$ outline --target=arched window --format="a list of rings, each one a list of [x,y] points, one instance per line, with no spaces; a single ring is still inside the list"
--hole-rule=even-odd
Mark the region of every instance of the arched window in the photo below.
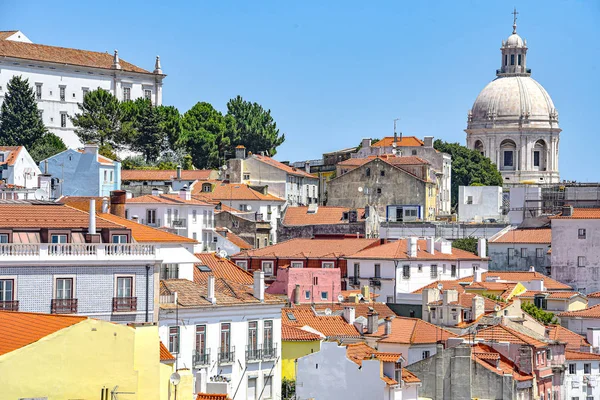
[[[501,163],[500,168],[506,170],[516,170],[516,144],[511,140],[505,140],[500,144],[501,154]]]
[[[510,64],[512,67],[515,63],[515,59],[514,54],[511,54],[511,60]]]
[[[547,147],[545,141],[539,139],[534,145],[532,165],[533,165],[534,169],[539,170],[546,170],[546,159]]]
[[[370,177],[371,173],[371,171],[369,167],[367,167],[365,173],[367,177]]]
[[[482,141],[478,140],[475,142],[474,149],[478,152],[483,156],[485,155],[484,151],[484,147]]]

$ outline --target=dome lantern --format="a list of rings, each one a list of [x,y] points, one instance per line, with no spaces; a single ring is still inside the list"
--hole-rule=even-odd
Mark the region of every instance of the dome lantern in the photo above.
[[[502,55],[501,62],[501,68],[496,71],[497,76],[531,76],[531,70],[526,68],[526,62],[527,44],[517,33],[517,26],[516,22],[518,13],[515,8],[513,12],[513,31],[506,41],[502,41],[501,51]]]

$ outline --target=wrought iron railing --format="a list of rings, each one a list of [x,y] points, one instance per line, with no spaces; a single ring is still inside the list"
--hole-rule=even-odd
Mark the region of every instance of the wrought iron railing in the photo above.
[[[113,312],[117,312],[136,311],[137,309],[137,297],[113,297]]]
[[[235,359],[235,346],[232,346],[228,348],[219,348],[218,351],[218,360],[219,364],[222,364],[233,363]]]
[[[193,354],[193,365],[197,367],[198,366],[200,366],[209,365],[211,361],[210,352],[210,348],[208,348],[201,351],[195,350]]]
[[[268,345],[263,345],[262,354],[262,359],[265,360],[269,360],[276,359],[277,357],[277,344],[272,344],[272,343]]]
[[[261,350],[260,345],[247,345],[245,354],[246,356],[246,361],[257,361],[261,360],[262,348]]]
[[[19,305],[19,301],[0,301],[0,310],[7,311],[18,311]]]
[[[77,299],[51,299],[51,313],[56,314],[70,314],[77,313],[77,306],[78,304]]]

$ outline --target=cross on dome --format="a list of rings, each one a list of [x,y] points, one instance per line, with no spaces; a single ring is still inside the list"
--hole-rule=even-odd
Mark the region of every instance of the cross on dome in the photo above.
[[[516,11],[516,7],[515,6],[513,13],[512,11],[513,17],[513,34],[516,34],[516,29],[517,25],[516,23],[517,19],[517,15],[520,14]]]

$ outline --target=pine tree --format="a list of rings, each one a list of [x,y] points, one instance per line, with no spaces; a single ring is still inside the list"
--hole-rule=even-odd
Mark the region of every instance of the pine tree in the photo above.
[[[32,147],[34,143],[43,137],[47,131],[40,116],[35,98],[35,94],[33,88],[29,86],[28,80],[24,79],[20,76],[15,76],[7,83],[7,92],[4,101],[0,110],[0,145],[11,146],[24,146],[28,148]]]

